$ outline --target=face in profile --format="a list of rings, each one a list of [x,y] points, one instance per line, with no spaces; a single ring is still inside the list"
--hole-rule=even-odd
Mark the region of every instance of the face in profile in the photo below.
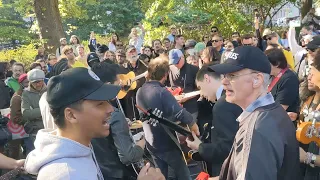
[[[87,134],[88,137],[92,138],[105,137],[109,135],[110,133],[110,129],[109,120],[111,119],[111,115],[114,110],[112,105],[107,101],[102,101],[84,100],[81,105],[81,108],[78,110],[73,110],[74,115],[77,120],[77,125],[81,130],[82,131]]]

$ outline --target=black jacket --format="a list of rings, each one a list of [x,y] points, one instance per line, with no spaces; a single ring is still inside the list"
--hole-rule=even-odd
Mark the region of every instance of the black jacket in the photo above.
[[[7,86],[6,85],[1,79],[0,82],[0,109],[1,109],[9,108],[10,104],[10,102],[11,96],[10,91],[14,91],[13,90],[9,90],[11,89]]]
[[[224,95],[216,102],[212,109],[212,117],[211,138],[211,143],[201,143],[199,149],[199,153],[204,160],[208,163],[210,163],[211,169],[211,176],[215,177],[219,175],[222,165],[225,159],[228,155],[232,146],[236,133],[239,127],[239,123],[236,120],[241,113],[242,113],[242,109],[238,106],[227,102]]]
[[[127,122],[123,114],[118,109],[114,109],[116,110],[112,113],[112,117],[110,121],[110,127],[111,131],[109,136],[105,138],[97,138],[92,140],[92,145],[101,171],[105,179],[113,178],[126,179],[131,174],[130,168],[126,165],[130,166],[130,163],[139,161],[143,157],[144,151],[142,148],[134,144],[129,134],[129,127]]]

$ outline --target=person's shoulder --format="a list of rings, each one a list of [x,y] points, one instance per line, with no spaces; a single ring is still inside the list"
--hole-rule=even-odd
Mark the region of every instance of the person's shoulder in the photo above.
[[[283,74],[283,78],[281,79],[286,80],[288,80],[294,82],[298,82],[299,83],[298,75],[293,71],[289,69]]]
[[[39,180],[71,180],[70,171],[72,171],[68,165],[67,163],[62,163],[64,162],[59,163],[55,163],[55,162],[44,166],[40,169],[37,178]]]

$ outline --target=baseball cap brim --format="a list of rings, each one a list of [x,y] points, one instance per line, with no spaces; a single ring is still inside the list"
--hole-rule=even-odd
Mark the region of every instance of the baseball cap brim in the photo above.
[[[118,94],[120,90],[120,86],[113,85],[107,84],[103,84],[102,86],[84,98],[84,99],[88,100],[101,101],[106,101],[114,99]]]
[[[315,44],[309,43],[307,45],[307,49],[315,50],[315,49],[319,48],[319,46]]]
[[[217,72],[215,73],[222,74],[226,74],[235,72],[239,71],[246,68],[244,68],[244,67],[236,65],[229,63],[222,63],[224,64],[219,64],[210,66],[208,67],[210,71]]]

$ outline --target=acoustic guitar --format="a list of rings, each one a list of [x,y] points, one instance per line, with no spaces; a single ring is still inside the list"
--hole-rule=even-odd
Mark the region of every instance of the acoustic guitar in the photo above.
[[[317,144],[319,147],[320,145],[320,122],[319,124],[320,116],[320,111],[313,111],[312,113],[311,111],[312,122],[302,122],[298,127],[296,131],[296,137],[298,141],[304,144],[308,144],[312,142],[318,143]]]
[[[124,74],[119,74],[118,76],[120,80],[120,83],[121,89],[118,94],[118,98],[121,99],[123,99],[127,94],[130,90],[132,90],[136,89],[137,85],[137,83],[136,81],[146,76],[148,72],[147,71],[137,76],[135,74],[133,71],[128,72],[130,73]]]

